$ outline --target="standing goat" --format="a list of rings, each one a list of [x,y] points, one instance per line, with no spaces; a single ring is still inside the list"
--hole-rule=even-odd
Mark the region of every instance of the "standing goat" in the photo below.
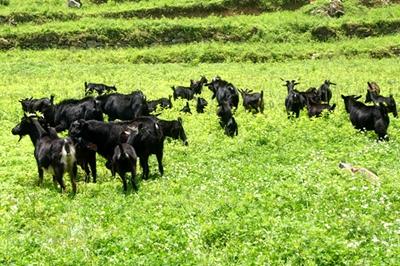
[[[43,184],[43,171],[45,170],[53,175],[53,182],[57,187],[57,182],[61,187],[61,191],[64,192],[66,188],[63,179],[63,174],[68,171],[71,181],[73,192],[76,193],[77,189],[76,182],[77,164],[75,156],[75,148],[70,138],[63,139],[58,137],[57,134],[53,128],[51,128],[47,131],[42,127],[36,117],[28,116],[24,115],[20,123],[12,129],[12,135],[20,135],[20,140],[24,135],[29,135],[34,146],[34,155],[37,163],[39,178],[39,185]]]
[[[135,180],[136,172],[137,157],[136,153],[134,149],[130,144],[126,143],[120,143],[115,147],[113,156],[111,162],[111,167],[112,175],[115,176],[115,173],[118,173],[122,180],[123,184],[123,188],[126,193],[127,189],[126,173],[131,173],[131,181],[133,189],[136,191],[138,190],[138,186]]]
[[[264,109],[263,90],[259,93],[252,93],[252,90],[244,89],[244,90],[239,89],[240,94],[241,93],[243,100],[243,104],[244,108],[248,111],[251,111],[253,108],[257,114],[259,112],[263,113]]]

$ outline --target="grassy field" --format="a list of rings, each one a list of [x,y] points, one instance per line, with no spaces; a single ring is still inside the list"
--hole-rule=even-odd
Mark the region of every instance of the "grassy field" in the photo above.
[[[2,122],[0,156],[0,265],[50,264],[55,265],[283,265],[397,265],[400,260],[400,191],[398,179],[400,175],[400,122],[390,114],[389,142],[377,142],[375,133],[359,133],[351,125],[340,94],[365,94],[368,81],[377,81],[383,93],[400,99],[399,35],[396,31],[399,7],[394,5],[369,9],[353,1],[344,1],[349,13],[339,20],[307,15],[312,6],[308,5],[296,10],[226,17],[131,19],[102,19],[102,13],[136,10],[142,8],[164,8],[168,5],[194,6],[200,1],[114,1],[98,6],[87,4],[80,10],[68,10],[58,1],[33,1],[22,0],[18,2],[11,0],[10,5],[0,9],[0,15],[9,16],[16,12],[31,14],[74,13],[80,18],[40,22],[36,20],[0,27],[0,71],[0,118]],[[180,100],[173,102],[173,109],[163,111],[161,117],[167,119],[182,117],[189,143],[186,147],[177,141],[166,140],[164,159],[165,176],[159,177],[155,156],[150,158],[150,180],[141,182],[138,193],[123,194],[121,180],[113,179],[104,166],[104,158],[98,157],[98,184],[83,183],[83,171],[79,169],[78,193],[73,197],[70,183],[66,177],[67,193],[61,194],[53,186],[50,175],[45,175],[44,187],[37,186],[38,177],[31,140],[27,136],[20,141],[10,133],[23,114],[18,100],[27,97],[44,97],[54,93],[56,103],[66,98],[80,98],[84,96],[83,82],[88,81],[115,84],[120,92],[126,93],[140,88],[150,100],[171,95],[171,85],[188,85],[190,79],[198,79],[202,74],[210,78],[219,75],[238,87],[264,91],[265,113],[255,115],[245,112],[241,104],[235,114],[240,134],[234,138],[226,137],[218,123],[216,102],[211,100],[211,92],[205,89],[202,96],[210,102],[204,114],[185,115],[179,112],[186,102]],[[288,120],[284,107],[286,88],[282,86],[281,79],[300,79],[299,90],[320,85],[326,78],[334,82],[332,103],[338,104],[335,113],[316,119],[309,119],[304,112],[298,120]],[[72,49],[49,49],[42,47],[31,49],[35,42],[29,43],[29,36],[58,33],[72,44],[76,37],[90,30],[92,35],[114,43],[121,41],[116,28],[136,33],[141,31],[174,39],[172,28],[178,32],[187,29],[182,35],[184,42],[172,44],[168,41],[156,39],[142,46],[88,48],[77,45]],[[381,182],[375,184],[360,174],[353,175],[337,167],[341,161],[365,167],[377,173]],[[311,29],[322,25],[335,29],[339,36],[326,42],[312,38]],[[345,25],[356,24],[373,31],[371,36],[347,36]],[[17,41],[15,47],[4,44],[10,35]],[[203,6],[218,4],[225,5],[228,1],[206,1]],[[197,36],[198,32],[207,32],[211,28],[215,29],[214,35]],[[253,36],[244,39],[242,32],[251,32]],[[236,36],[240,40],[223,40],[227,36]],[[284,7],[289,1],[273,1]],[[57,48],[63,45],[50,38]],[[253,25],[260,31],[252,32]],[[362,14],[356,19],[352,14]],[[38,38],[36,44],[45,41]]]
[[[393,118],[389,129],[390,143],[376,143],[374,133],[360,134],[351,128],[339,94],[364,94],[366,80],[377,79],[386,93],[393,93],[396,98],[400,96],[397,90],[400,81],[394,78],[400,70],[396,60],[345,60],[294,61],[290,63],[252,64],[200,64],[196,66],[178,64],[134,65],[127,63],[115,64],[89,64],[73,61],[38,63],[36,56],[28,55],[23,61],[10,59],[0,70],[3,95],[1,102],[1,118],[4,124],[1,134],[2,139],[0,224],[2,229],[0,255],[3,263],[49,262],[60,264],[125,263],[152,264],[227,264],[298,263],[335,264],[395,263],[399,258],[399,190],[398,185],[400,124]],[[163,118],[175,118],[182,115],[189,142],[188,148],[175,141],[167,141],[165,156],[166,175],[162,178],[157,175],[155,157],[150,161],[154,180],[142,182],[139,193],[123,195],[120,180],[112,179],[104,166],[104,160],[98,160],[99,184],[79,183],[79,193],[74,197],[59,194],[47,175],[44,188],[37,187],[37,172],[32,154],[33,148],[28,137],[19,142],[9,132],[22,115],[18,99],[29,96],[41,97],[54,93],[57,99],[83,96],[83,81],[90,79],[115,83],[122,92],[141,88],[150,99],[170,94],[169,85],[182,84],[202,74],[210,76],[219,74],[239,87],[247,87],[255,90],[264,89],[266,110],[264,115],[252,115],[239,108],[236,115],[239,126],[239,136],[232,139],[223,135],[215,115],[216,104],[212,103],[205,114],[181,115],[178,111],[185,102],[175,102],[173,110],[162,113]],[[293,78],[301,77],[303,88],[317,85],[326,77],[339,84],[334,89],[333,101],[339,105],[336,112],[325,118],[310,120],[304,115],[297,121],[286,120],[283,103],[286,91],[278,77]],[[352,176],[337,167],[342,160],[367,167],[377,172],[381,180],[381,185],[372,184],[361,176]],[[210,92],[204,91],[204,98],[210,99]]]

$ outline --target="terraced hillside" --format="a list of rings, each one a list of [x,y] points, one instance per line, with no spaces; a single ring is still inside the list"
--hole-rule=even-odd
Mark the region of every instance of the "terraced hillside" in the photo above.
[[[390,114],[389,142],[377,142],[375,132],[361,133],[352,128],[340,94],[365,95],[366,82],[373,80],[379,83],[383,94],[399,99],[400,7],[395,1],[367,0],[343,0],[344,15],[336,18],[326,15],[328,1],[278,0],[203,0],[84,0],[81,9],[67,8],[65,1],[51,0],[0,0],[0,118],[2,122],[0,153],[0,265],[50,264],[61,265],[304,265],[397,265],[400,260],[400,195],[399,179],[400,122]],[[239,134],[233,138],[225,136],[216,115],[217,105],[206,87],[201,94],[209,103],[204,114],[196,114],[194,102],[189,102],[193,115],[179,113],[186,101],[174,100],[172,109],[160,111],[162,120],[182,117],[189,145],[167,138],[164,153],[165,175],[159,176],[155,156],[150,158],[151,179],[140,181],[139,192],[123,193],[120,180],[112,178],[105,166],[105,159],[98,156],[98,183],[85,183],[83,171],[79,169],[78,194],[72,195],[67,176],[67,193],[61,194],[53,185],[49,174],[45,175],[43,187],[39,186],[32,144],[28,136],[19,141],[10,131],[20,120],[23,113],[18,99],[47,97],[54,93],[56,104],[65,98],[84,98],[83,82],[87,81],[115,84],[121,94],[141,89],[149,100],[169,96],[173,85],[188,85],[190,79],[198,79],[202,74],[209,78],[219,75],[236,86],[264,92],[265,113],[255,115],[245,111],[241,103],[234,115],[239,127]],[[284,102],[287,92],[280,79],[300,79],[299,90],[320,86],[326,78],[334,82],[332,103],[337,103],[335,112],[310,120],[303,110],[299,119],[287,119]],[[372,181],[362,174],[352,174],[337,167],[341,161],[371,169],[380,179]]]
[[[378,58],[395,56],[399,54],[400,7],[396,5],[368,8],[353,1],[344,1],[345,15],[339,18],[332,18],[313,11],[324,8],[324,1],[317,1],[310,4],[305,1],[253,1],[165,1],[161,4],[154,1],[145,1],[116,3],[112,1],[106,4],[98,5],[91,3],[85,4],[82,9],[67,9],[64,3],[48,1],[47,5],[38,3],[32,4],[27,1],[19,1],[18,5],[12,2],[0,11],[0,21],[3,25],[0,29],[0,49],[5,50],[16,48],[38,50],[52,48],[58,49],[75,48],[79,49],[102,48],[146,48],[132,51],[133,62],[203,62],[244,61],[263,62],[271,60],[300,59],[327,57],[340,55],[351,56],[360,54]],[[166,47],[164,54],[156,52]],[[268,11],[283,10],[277,13]],[[248,49],[249,45],[255,48]]]

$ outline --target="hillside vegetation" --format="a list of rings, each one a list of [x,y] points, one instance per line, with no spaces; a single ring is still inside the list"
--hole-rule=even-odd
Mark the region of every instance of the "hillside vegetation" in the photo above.
[[[110,0],[102,4],[95,0],[85,0],[82,9],[68,9],[64,0],[0,0],[0,118],[2,122],[0,156],[0,264],[7,265],[321,265],[397,265],[400,260],[400,160],[400,122],[390,114],[389,142],[377,142],[375,132],[361,133],[352,128],[340,94],[366,95],[366,81],[377,81],[384,95],[392,94],[399,101],[400,7],[393,1],[367,0],[343,0],[345,15],[339,18],[318,15],[315,10],[326,6],[328,1],[276,0],[215,0],[205,1],[183,0]],[[210,103],[204,114],[196,114],[194,102],[189,102],[193,115],[179,113],[186,101],[174,100],[172,109],[159,112],[162,119],[182,118],[189,145],[169,139],[165,141],[164,176],[158,174],[155,156],[150,157],[150,180],[141,181],[138,192],[123,193],[121,180],[112,177],[101,157],[97,157],[98,183],[85,183],[83,171],[78,169],[78,194],[72,195],[70,182],[66,176],[67,193],[62,194],[53,186],[51,175],[45,174],[44,185],[39,188],[37,170],[29,137],[19,140],[10,133],[23,114],[19,100],[28,97],[41,98],[54,94],[56,104],[65,98],[84,98],[83,82],[87,81],[114,84],[122,94],[141,89],[149,100],[172,95],[171,85],[189,85],[189,79],[198,79],[202,74],[210,79],[218,75],[239,87],[264,92],[265,113],[255,115],[244,111],[241,99],[235,115],[240,133],[232,139],[223,134],[216,115],[217,105],[206,87],[201,95]],[[320,118],[309,119],[303,110],[299,119],[287,119],[284,102],[287,91],[280,79],[300,79],[299,90],[318,87],[326,78],[334,82],[332,103],[337,103],[335,111]],[[337,167],[341,161],[364,167],[378,174],[379,182],[373,182],[361,174],[352,174]]]
[[[110,1],[106,4],[98,5],[89,2],[80,9],[67,9],[65,5],[55,1],[50,1],[46,4],[31,4],[23,0],[18,5],[12,1],[9,6],[0,11],[0,21],[3,25],[0,30],[0,49],[7,50],[15,48],[40,50],[50,48],[63,49],[72,47],[79,49],[102,48],[145,48],[151,52],[142,52],[134,62],[158,63],[175,62],[188,62],[180,54],[193,54],[192,61],[199,62],[203,56],[206,62],[216,62],[245,61],[262,62],[273,60],[315,58],[314,47],[323,54],[315,56],[329,57],[328,53],[334,55],[349,55],[348,49],[342,49],[349,41],[362,40],[351,46],[351,55],[367,55],[380,58],[398,56],[398,42],[400,26],[400,8],[396,5],[381,5],[369,8],[353,0],[344,2],[345,15],[339,18],[320,15],[312,15],[314,10],[325,6],[325,1],[317,1],[310,4],[300,1],[251,1],[159,1],[118,2]],[[211,47],[210,57],[202,53],[202,47]],[[384,37],[388,40],[383,44],[372,37]],[[248,55],[250,49],[236,49],[242,46],[255,46]],[[168,49],[167,56],[156,51],[164,48]],[[288,49],[275,49],[281,45],[285,45]],[[220,51],[220,55],[212,56],[216,51]],[[274,10],[287,10],[278,12],[268,12]],[[228,9],[224,11],[216,6]]]

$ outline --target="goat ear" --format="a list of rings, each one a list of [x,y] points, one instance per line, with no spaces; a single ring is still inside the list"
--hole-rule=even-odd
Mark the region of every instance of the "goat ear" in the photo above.
[[[345,99],[346,98],[342,93],[341,95],[342,99]]]
[[[357,100],[361,98],[363,96],[360,95],[353,98],[356,100]]]

